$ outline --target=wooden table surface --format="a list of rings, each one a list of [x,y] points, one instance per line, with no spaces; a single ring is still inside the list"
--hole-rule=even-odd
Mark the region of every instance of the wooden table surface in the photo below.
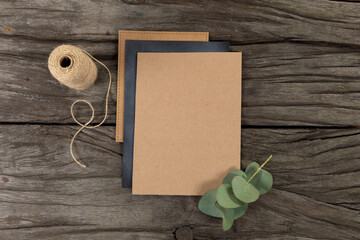
[[[360,239],[360,130],[352,127],[360,124],[360,2],[333,0],[224,1],[216,0],[122,0],[93,1],[89,0],[57,1],[46,0],[14,1],[0,1],[0,232],[1,239],[204,239]],[[271,192],[249,207],[248,213],[227,232],[221,231],[221,220],[204,215],[196,208],[200,197],[162,196],[132,196],[130,189],[121,188],[122,144],[114,142],[115,131],[116,81],[112,86],[110,101],[110,115],[104,126],[96,130],[84,130],[75,146],[75,151],[89,167],[85,169],[78,167],[72,160],[69,153],[69,140],[78,128],[71,118],[69,107],[74,100],[84,98],[94,103],[96,111],[96,121],[101,120],[107,83],[106,72],[102,69],[95,85],[88,90],[78,91],[62,86],[50,76],[47,66],[47,58],[52,49],[63,43],[73,44],[88,51],[108,65],[115,79],[117,72],[117,33],[119,29],[130,30],[210,31],[210,40],[231,41],[231,51],[243,51],[242,167],[253,161],[263,162],[271,153],[274,157],[266,168],[274,175],[274,186]],[[86,107],[78,107],[77,112],[85,122],[90,114]]]

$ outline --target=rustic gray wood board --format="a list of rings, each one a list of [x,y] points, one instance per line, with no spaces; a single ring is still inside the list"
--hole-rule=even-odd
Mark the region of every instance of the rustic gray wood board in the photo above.
[[[271,1],[267,0],[204,0],[194,1],[172,0],[116,0],[96,1],[0,0],[0,226],[0,239],[12,240],[29,239],[182,239],[360,239],[360,167],[359,162],[360,130],[345,127],[360,126],[360,40],[359,35],[360,3],[356,1],[326,0]],[[197,209],[198,197],[132,196],[130,190],[121,188],[121,167],[122,145],[114,142],[115,136],[116,79],[117,69],[117,33],[118,29],[139,30],[187,31],[210,31],[210,40],[231,41],[231,51],[243,51],[242,167],[253,161],[264,161],[270,153],[274,156],[266,168],[273,174],[275,181],[272,191],[250,206],[247,215],[236,222],[228,232],[221,231],[221,220],[206,216]],[[96,130],[85,130],[75,145],[74,151],[89,168],[79,168],[70,158],[68,145],[73,134],[78,128],[73,125],[69,107],[74,100],[84,98],[95,104],[97,122],[103,118],[107,80],[106,71],[101,69],[96,85],[85,91],[75,91],[60,85],[50,74],[47,68],[47,59],[52,49],[65,42],[86,49],[110,68],[114,80],[110,96],[108,125]],[[91,115],[86,107],[77,107],[76,113],[84,123]]]
[[[108,123],[115,123],[117,56],[117,30],[122,29],[138,30],[209,31],[211,40],[221,40],[232,41],[232,51],[243,51],[244,56],[243,93],[243,124],[249,125],[268,126],[360,126],[360,89],[358,65],[360,56],[359,47],[360,43],[359,32],[360,4],[353,2],[327,1],[263,1],[200,1],[185,3],[181,1],[111,1],[101,2],[84,0],[72,2],[66,1],[59,3],[35,0],[30,2],[18,1],[2,1],[0,11],[0,87],[1,91],[0,98],[0,121],[5,122],[62,123],[73,123],[68,109],[74,99],[85,98],[94,102],[97,113],[97,121],[101,120],[106,86],[106,72],[102,70],[99,79],[93,87],[85,91],[75,91],[62,86],[52,78],[46,66],[49,53],[59,44],[67,43],[74,44],[89,51],[109,66],[115,80],[112,86]],[[90,110],[80,107],[77,112],[84,114]]]
[[[195,239],[253,239],[257,238],[292,239],[298,238],[309,239],[355,239],[360,237],[359,193],[360,169],[357,158],[360,147],[360,130],[272,129],[243,129],[242,158],[244,167],[251,161],[263,161],[270,153],[274,155],[273,160],[266,167],[273,175],[275,180],[273,189],[256,203],[251,205],[246,216],[236,222],[233,228],[227,232],[221,231],[221,220],[206,216],[197,209],[198,197],[148,196],[132,196],[131,190],[121,188],[121,150],[118,144],[112,141],[115,127],[111,126],[91,131],[86,130],[75,145],[75,153],[81,153],[81,159],[88,165],[87,169],[80,168],[70,159],[68,146],[69,138],[77,128],[70,126],[47,126],[35,125],[27,126],[1,125],[0,152],[1,157],[0,202],[0,235],[6,239],[32,238],[37,239],[86,239],[90,238],[103,239],[115,238],[124,239],[172,239],[178,230],[188,226]]]

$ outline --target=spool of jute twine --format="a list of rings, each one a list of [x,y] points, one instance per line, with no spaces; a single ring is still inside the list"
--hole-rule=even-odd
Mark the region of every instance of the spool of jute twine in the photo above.
[[[92,86],[96,80],[98,71],[96,66],[94,62],[90,58],[88,53],[77,47],[70,45],[61,45],[54,49],[50,55],[48,61],[48,66],[51,73],[59,82],[71,88],[78,90],[83,90],[88,88]]]
[[[105,65],[86,51],[71,45],[61,45],[54,49],[50,55],[48,61],[48,67],[52,75],[61,83],[71,88],[78,90],[83,90],[92,86],[97,78],[98,70],[94,62],[94,61],[100,64],[107,70],[109,77],[109,83],[106,95],[105,114],[103,119],[99,124],[92,126],[87,126],[93,121],[95,113],[94,109],[91,103],[84,99],[77,100],[72,104],[70,109],[72,117],[77,124],[81,126],[81,127],[73,136],[70,143],[70,152],[73,159],[79,166],[86,168],[86,166],[78,161],[73,152],[73,144],[78,134],[85,128],[92,129],[100,126],[106,121],[108,110],[108,98],[110,93],[111,83],[111,72]],[[74,114],[74,106],[80,102],[88,104],[92,111],[92,117],[84,124],[78,121]]]

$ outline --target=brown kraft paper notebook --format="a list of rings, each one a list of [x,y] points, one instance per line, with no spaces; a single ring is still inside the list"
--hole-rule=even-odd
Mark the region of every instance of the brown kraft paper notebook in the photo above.
[[[227,173],[232,170],[240,169],[241,131],[241,66],[242,56],[240,52],[222,53],[138,53],[134,145],[133,194],[176,195],[201,195],[210,190],[218,187]]]
[[[126,31],[120,30],[119,33],[118,59],[118,72],[117,95],[117,100],[116,133],[116,142],[123,142],[123,131],[124,109],[124,91],[125,79],[124,81],[125,73],[125,40],[147,40],[182,41],[209,41],[209,32],[176,32],[154,31]]]

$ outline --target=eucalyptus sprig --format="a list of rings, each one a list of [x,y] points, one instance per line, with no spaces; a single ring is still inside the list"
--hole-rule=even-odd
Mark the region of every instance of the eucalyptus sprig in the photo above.
[[[205,193],[200,200],[198,206],[201,212],[211,216],[224,219],[222,225],[224,231],[229,230],[233,224],[234,220],[238,219],[245,214],[248,208],[248,204],[256,201],[260,195],[266,194],[271,188],[273,184],[273,176],[267,171],[261,168],[272,158],[272,154],[261,166],[255,162],[250,163],[244,172],[240,170],[231,171],[223,180],[223,182],[217,189],[213,189]]]

